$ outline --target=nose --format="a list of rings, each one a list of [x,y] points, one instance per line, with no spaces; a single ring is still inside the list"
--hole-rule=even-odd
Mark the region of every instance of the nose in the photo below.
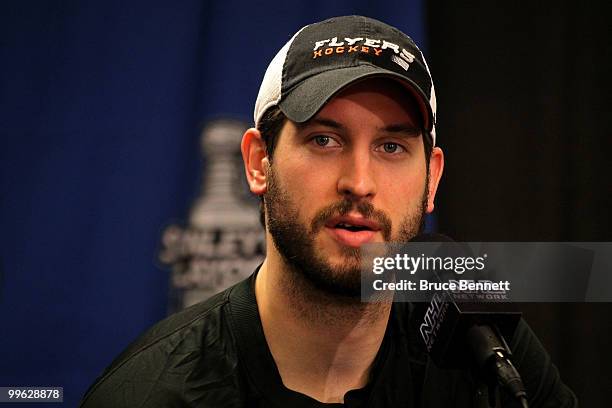
[[[366,198],[367,199],[373,198],[376,193],[376,184],[374,176],[370,154],[364,151],[359,152],[354,150],[344,158],[339,160],[344,160],[341,167],[341,173],[338,180],[337,189],[339,194],[354,201]]]

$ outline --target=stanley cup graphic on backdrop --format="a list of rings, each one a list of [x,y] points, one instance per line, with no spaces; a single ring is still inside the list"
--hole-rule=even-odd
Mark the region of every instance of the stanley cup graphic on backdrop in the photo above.
[[[189,225],[185,227],[174,225],[167,227],[162,236],[163,247],[160,254],[160,261],[172,267],[171,292],[171,311],[189,306],[207,298],[216,293],[249,276],[263,259],[265,251],[265,237],[259,221],[259,212],[256,200],[251,197],[246,184],[240,151],[240,140],[247,126],[238,121],[219,120],[207,125],[202,134],[202,144],[205,166],[202,191],[192,207],[189,218]]]

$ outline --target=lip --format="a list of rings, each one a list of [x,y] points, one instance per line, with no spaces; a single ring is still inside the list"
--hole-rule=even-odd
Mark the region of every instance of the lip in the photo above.
[[[337,242],[346,246],[357,248],[373,240],[380,229],[380,225],[375,221],[358,216],[349,214],[349,215],[334,217],[328,220],[325,225],[326,229]],[[358,231],[352,231],[334,227],[340,223],[344,223],[368,228],[368,230]]]
[[[358,231],[353,232],[348,230],[336,228],[326,227],[326,229],[335,240],[340,243],[346,246],[357,248],[373,240],[377,232],[372,230]]]
[[[329,228],[333,228],[340,223],[344,223],[357,226],[366,227],[373,231],[378,231],[381,229],[380,225],[376,221],[362,217],[363,216],[347,214],[349,215],[331,217],[324,225]]]

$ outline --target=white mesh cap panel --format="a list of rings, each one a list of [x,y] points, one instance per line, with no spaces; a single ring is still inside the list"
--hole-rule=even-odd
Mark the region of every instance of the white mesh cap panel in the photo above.
[[[435,90],[433,83],[432,84],[430,98],[429,100],[433,115],[433,121],[431,133],[432,140],[433,144],[431,145],[436,146],[436,132],[437,106]]]
[[[435,127],[437,119],[437,104],[434,84],[433,83],[433,78],[431,77],[431,73],[425,57],[421,51],[421,55],[427,71],[429,75],[432,79],[431,88],[429,99],[429,103],[431,107],[433,116],[433,120],[431,133],[432,141],[432,145],[436,147],[436,129]]]
[[[254,114],[254,122],[256,126],[263,115],[269,108],[279,103],[281,97],[282,77],[283,69],[288,50],[296,37],[305,27],[303,27],[280,49],[269,65],[264,75],[259,91],[255,105]]]

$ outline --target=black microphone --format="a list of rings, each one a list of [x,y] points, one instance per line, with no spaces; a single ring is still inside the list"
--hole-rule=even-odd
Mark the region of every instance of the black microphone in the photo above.
[[[495,406],[495,386],[499,385],[522,403],[522,407],[528,407],[525,388],[518,372],[511,361],[512,353],[505,340],[512,337],[521,317],[521,312],[504,310],[508,306],[497,303],[469,302],[459,301],[451,291],[434,293],[430,303],[417,305],[415,311],[424,317],[420,321],[419,331],[429,354],[436,365],[441,368],[473,368],[489,387],[489,405]],[[438,234],[421,234],[412,239],[411,242],[437,242],[442,243],[437,253],[442,253],[446,256],[465,256],[471,252],[467,244],[461,244],[444,235]],[[436,274],[436,278],[441,281],[440,276]]]

